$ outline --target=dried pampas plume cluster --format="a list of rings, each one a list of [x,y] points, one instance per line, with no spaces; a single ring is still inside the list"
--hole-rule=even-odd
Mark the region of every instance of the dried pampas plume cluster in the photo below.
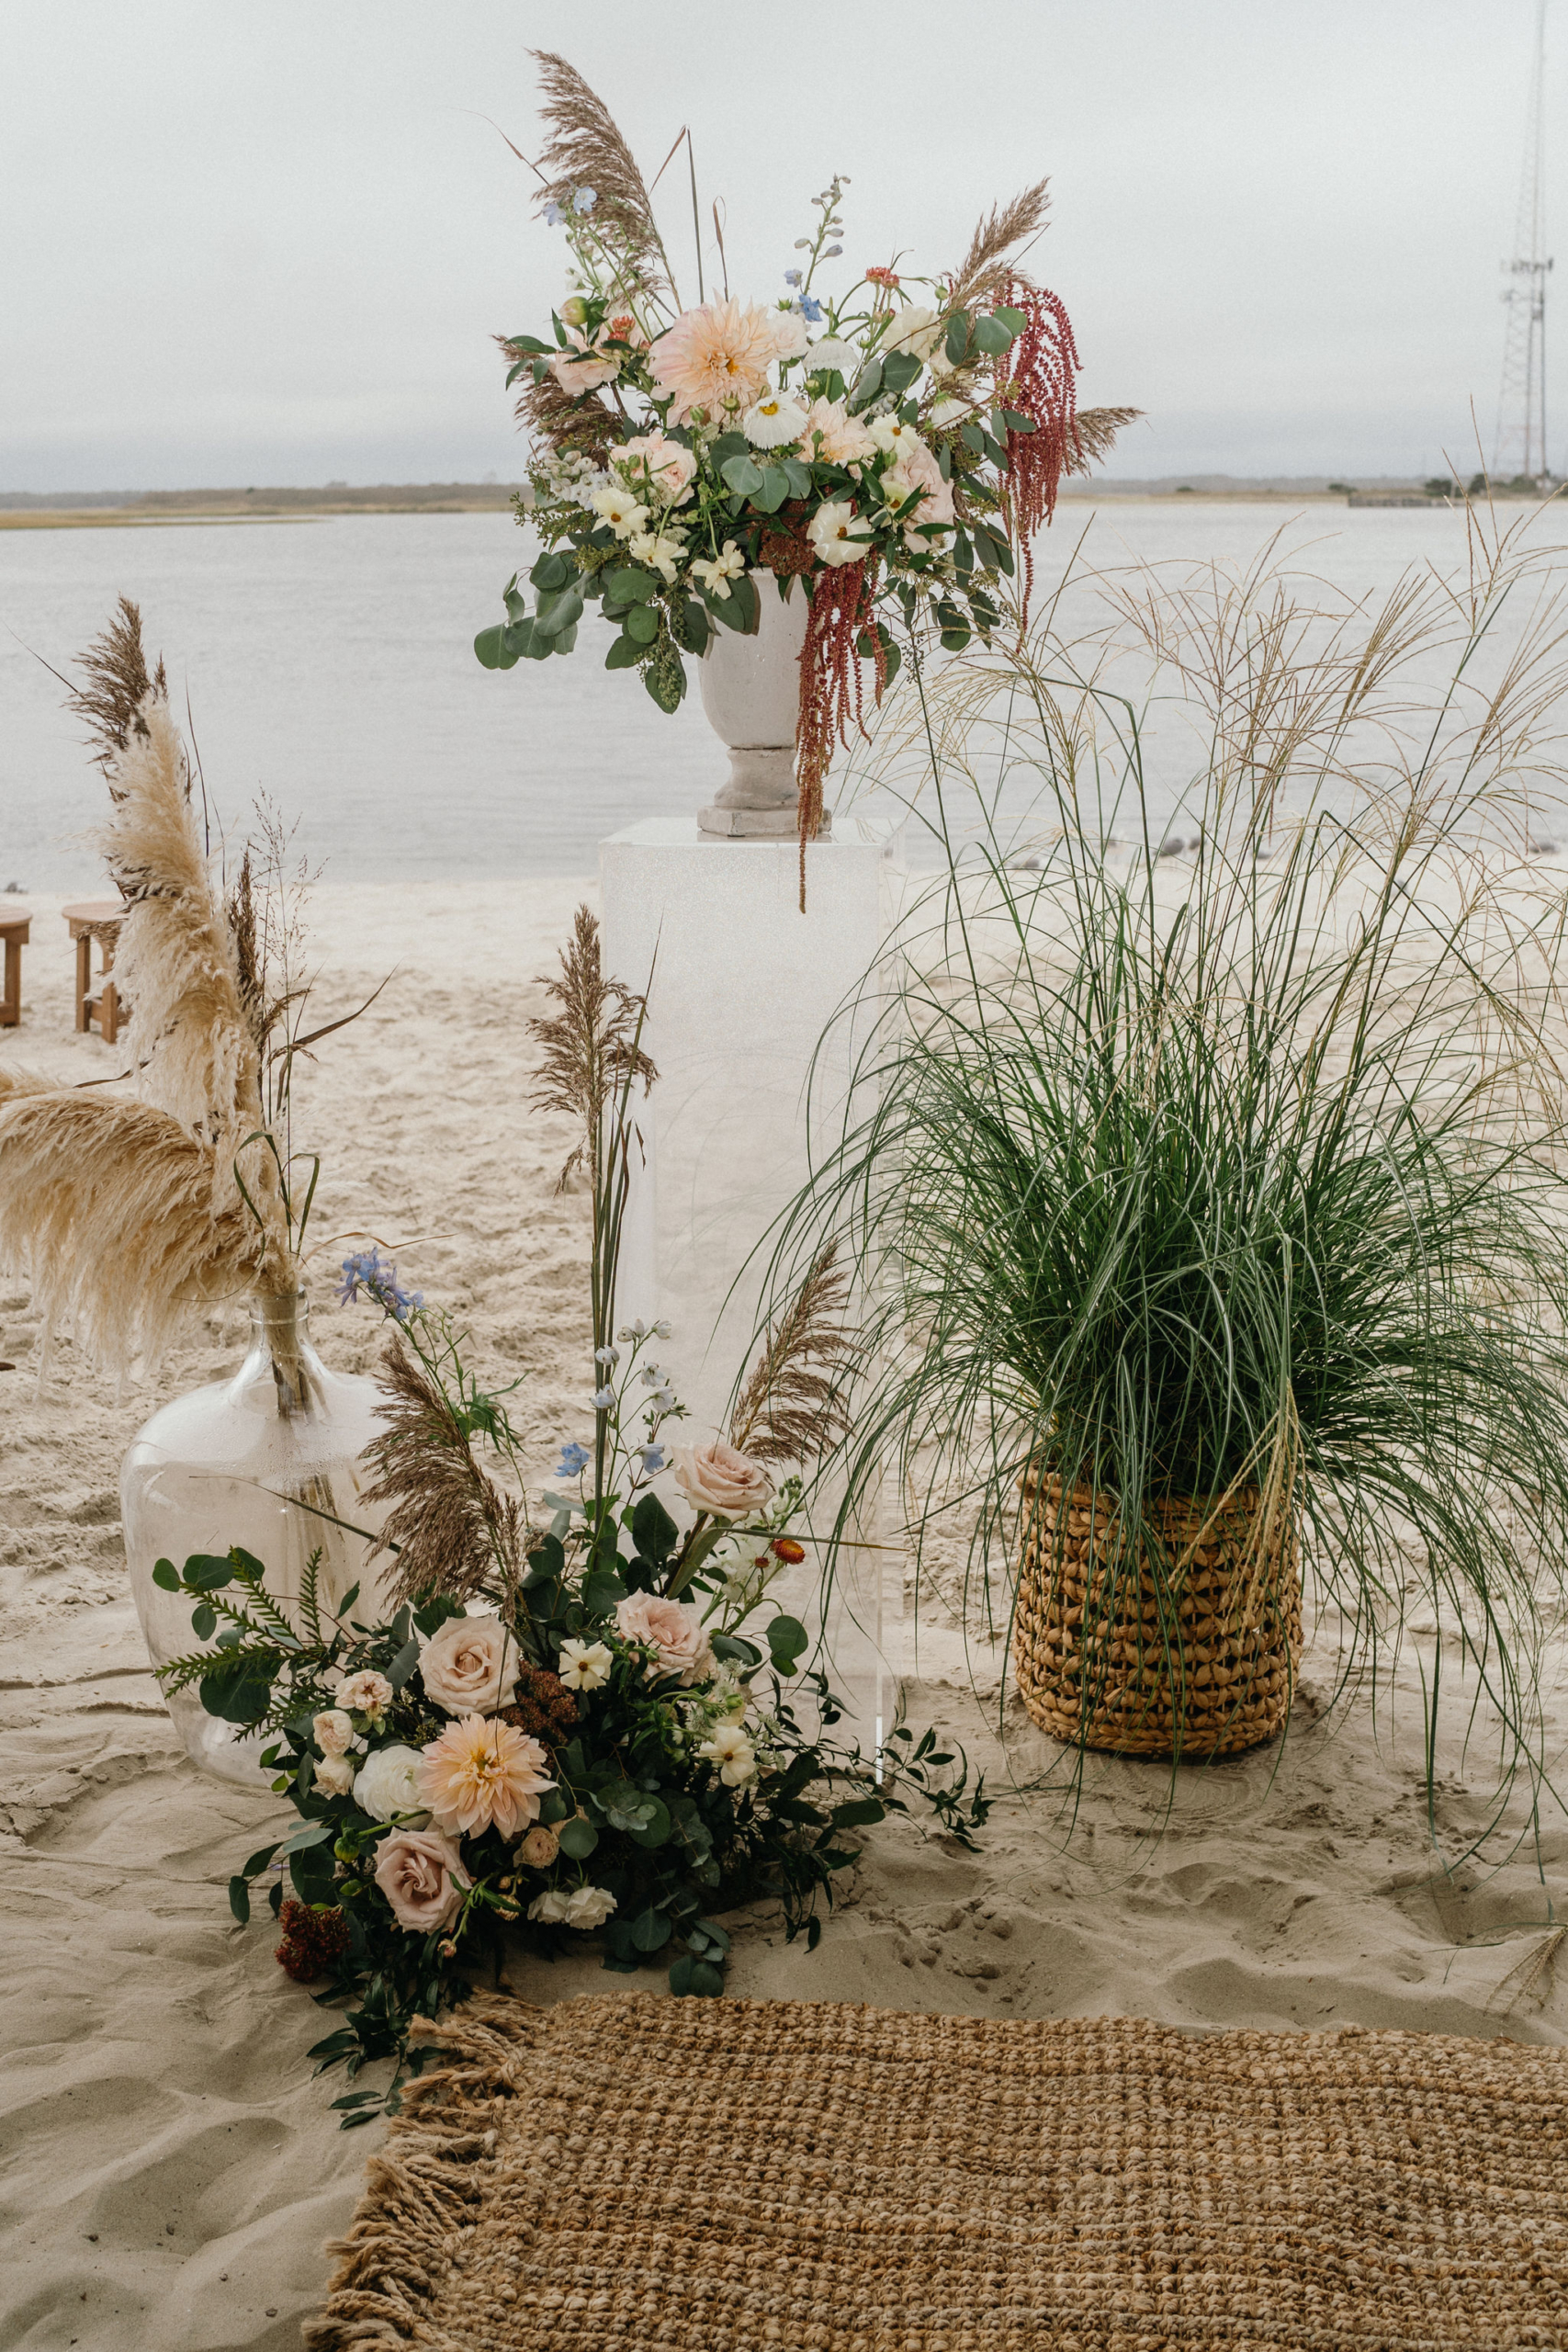
[[[522,1504],[501,1490],[474,1460],[468,1423],[398,1337],[384,1351],[379,1384],[386,1400],[378,1409],[388,1429],[367,1447],[365,1459],[378,1477],[360,1498],[365,1505],[393,1504],[382,1532],[380,1549],[396,1554],[395,1600],[411,1600],[434,1590],[467,1600],[499,1573],[510,1586],[521,1582],[527,1522]]]
[[[153,1362],[171,1339],[186,1305],[250,1290],[289,1291],[298,1280],[276,1158],[265,1138],[258,1044],[246,1008],[233,935],[213,882],[191,797],[188,763],[169,707],[163,665],[148,673],[137,606],[122,599],[116,621],[84,660],[88,682],[72,703],[89,721],[113,807],[100,842],[126,905],[115,978],[132,1011],[139,1101],[90,1092],[17,1073],[0,1073],[0,1270],[28,1281],[48,1329],[64,1326],[107,1368],[123,1374],[138,1356]]]
[[[838,1264],[836,1242],[829,1242],[815,1259],[797,1292],[768,1330],[757,1362],[739,1392],[730,1421],[729,1442],[739,1450],[761,1462],[807,1464],[830,1452],[850,1427],[846,1390],[859,1354],[856,1339],[844,1326],[850,1294],[849,1274]]]

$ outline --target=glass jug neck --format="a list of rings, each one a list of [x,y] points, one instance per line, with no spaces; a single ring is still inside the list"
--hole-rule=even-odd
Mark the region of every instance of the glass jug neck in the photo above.
[[[251,1328],[250,1348],[235,1384],[236,1393],[271,1392],[276,1412],[284,1419],[308,1415],[320,1408],[323,1369],[309,1338],[309,1306],[302,1288],[292,1292],[252,1295],[247,1303]]]

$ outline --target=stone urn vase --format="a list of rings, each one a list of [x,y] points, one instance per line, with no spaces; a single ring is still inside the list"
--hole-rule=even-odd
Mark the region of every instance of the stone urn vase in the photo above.
[[[310,1557],[316,1554],[315,1589],[324,1615],[358,1587],[353,1615],[368,1624],[379,1614],[379,1577],[393,1565],[355,1529],[378,1535],[385,1510],[367,1509],[360,1497],[371,1481],[359,1458],[365,1446],[386,1428],[377,1410],[384,1399],[373,1380],[329,1372],[310,1341],[303,1294],[252,1298],[250,1352],[233,1379],[197,1389],[163,1407],[139,1432],[124,1463],[120,1484],[125,1544],[131,1587],[152,1664],[159,1666],[205,1646],[192,1632],[190,1599],[157,1587],[152,1573],[160,1557],[181,1566],[192,1554],[221,1555],[237,1544],[265,1564],[267,1595],[294,1623]],[[167,1697],[168,1710],[193,1763],[221,1779],[255,1791],[267,1784],[258,1760],[267,1739],[247,1735],[206,1712],[194,1686]]]
[[[697,818],[704,833],[739,839],[794,838],[797,830],[797,791],[795,764],[799,698],[799,660],[810,612],[803,583],[795,582],[787,601],[780,598],[773,574],[754,572],[760,626],[753,636],[719,627],[699,665],[700,695],[708,720],[730,752],[730,780]],[[823,810],[820,836],[830,830],[830,811]]]

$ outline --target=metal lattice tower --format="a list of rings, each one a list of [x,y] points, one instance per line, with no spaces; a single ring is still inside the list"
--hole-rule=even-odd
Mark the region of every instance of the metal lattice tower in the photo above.
[[[1506,308],[1505,348],[1492,472],[1499,481],[1523,475],[1536,481],[1547,477],[1544,329],[1547,277],[1553,262],[1543,254],[1542,126],[1544,86],[1546,0],[1538,0],[1536,35],[1529,94],[1514,257],[1502,266],[1509,281],[1502,298]]]

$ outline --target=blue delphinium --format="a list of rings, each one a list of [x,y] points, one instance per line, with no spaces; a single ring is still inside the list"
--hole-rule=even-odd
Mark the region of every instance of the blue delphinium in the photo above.
[[[589,1451],[579,1443],[572,1442],[563,1445],[561,1457],[554,1474],[558,1477],[571,1478],[580,1476],[590,1460]]]
[[[664,1469],[667,1460],[665,1450],[660,1444],[646,1445],[642,1450],[642,1466],[645,1476],[653,1477]]]
[[[341,1269],[343,1280],[335,1295],[343,1305],[355,1304],[362,1291],[395,1320],[404,1323],[411,1313],[423,1308],[423,1294],[404,1290],[397,1283],[395,1261],[382,1260],[374,1246],[368,1250],[354,1254],[344,1261]]]
[[[785,284],[792,287],[797,288],[802,284],[803,272],[797,268],[787,270],[784,275]]]
[[[543,217],[547,224],[553,227],[559,224],[565,216],[564,209],[558,201],[550,200],[544,207]]]
[[[823,315],[823,307],[818,298],[806,293],[800,300],[800,310],[807,322],[811,324],[819,323]]]

